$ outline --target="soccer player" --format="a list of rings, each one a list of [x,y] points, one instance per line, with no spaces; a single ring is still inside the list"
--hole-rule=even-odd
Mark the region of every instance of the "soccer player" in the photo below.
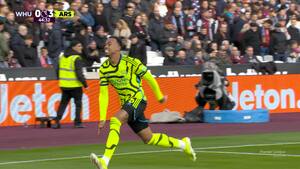
[[[192,147],[190,139],[186,137],[182,139],[177,139],[161,133],[153,133],[148,125],[148,121],[145,119],[144,112],[147,104],[143,89],[142,88],[141,79],[146,80],[149,84],[154,92],[157,99],[160,103],[164,103],[166,101],[166,97],[162,94],[156,81],[152,75],[142,63],[137,59],[132,58],[125,55],[121,55],[120,51],[121,49],[121,41],[116,37],[111,36],[106,42],[105,47],[105,51],[109,58],[100,66],[100,93],[99,97],[100,113],[100,121],[98,127],[98,134],[104,126],[106,119],[106,115],[108,104],[108,85],[111,84],[116,89],[121,101],[121,110],[116,113],[110,120],[110,129],[104,154],[100,159],[92,152],[90,156],[92,163],[99,169],[106,169],[120,140],[120,129],[122,124],[127,123],[138,136],[142,139],[145,144],[158,146],[162,147],[182,149],[190,158],[191,160],[196,161],[196,155]]]

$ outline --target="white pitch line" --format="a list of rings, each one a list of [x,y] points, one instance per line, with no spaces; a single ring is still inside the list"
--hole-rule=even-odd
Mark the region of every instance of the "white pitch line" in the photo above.
[[[245,147],[265,146],[282,145],[289,145],[300,144],[300,142],[287,142],[283,143],[279,143],[261,144],[249,144],[243,145],[223,146],[209,147],[193,148],[196,150],[201,150],[197,152],[220,153],[222,152],[220,151],[201,151],[203,150],[216,149],[236,148]],[[27,163],[43,162],[50,161],[69,160],[78,159],[89,158],[89,156],[79,156],[75,157],[69,157],[53,158],[43,159],[31,160],[19,161],[1,162],[0,165],[18,164]],[[168,150],[147,151],[132,152],[124,153],[119,153],[115,154],[116,156],[133,155],[142,154],[146,154],[161,153],[168,152],[181,151],[179,150],[172,150],[168,149]],[[242,152],[231,152],[234,153],[244,153]],[[227,152],[223,152],[223,154],[227,153],[228,154]],[[255,153],[258,154],[264,154],[262,153]],[[297,156],[298,158],[298,155],[294,155]],[[274,156],[274,154],[271,155]],[[287,154],[284,155],[287,156]],[[294,156],[292,155],[291,155],[289,156]]]
[[[293,145],[300,144],[300,142],[284,142],[282,143],[274,143],[258,144],[253,144],[239,145],[223,146],[210,147],[196,148],[193,149],[197,150],[202,150],[217,149],[235,148],[250,147],[254,147],[252,146],[258,147],[265,146],[269,146],[284,145]]]
[[[300,157],[300,154],[284,154],[268,153],[259,153],[243,152],[238,152],[222,151],[204,151],[200,150],[202,151],[197,151],[195,152],[205,153],[220,154],[226,154],[241,155],[246,155],[261,156],[266,156],[281,157]]]

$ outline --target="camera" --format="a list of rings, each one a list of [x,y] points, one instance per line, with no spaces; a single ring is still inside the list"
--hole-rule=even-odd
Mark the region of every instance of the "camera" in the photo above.
[[[219,70],[221,70],[213,63],[207,63],[204,67],[202,74],[201,80],[195,85],[199,91],[196,97],[196,103],[197,101],[199,107],[204,108],[205,104],[208,103],[210,104],[210,109],[212,110],[216,108],[217,107],[222,110],[230,110],[234,107],[235,103],[229,98],[229,95],[226,89],[226,88],[228,81],[226,84],[226,79]]]
[[[202,82],[203,80],[202,84],[205,86],[208,86],[213,84],[214,76],[214,72],[210,71],[206,72],[203,72],[202,75]]]

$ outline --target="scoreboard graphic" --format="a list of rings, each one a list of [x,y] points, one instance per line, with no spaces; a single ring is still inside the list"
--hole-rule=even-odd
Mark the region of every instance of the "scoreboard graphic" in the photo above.
[[[73,18],[75,16],[75,12],[73,11],[66,11],[50,10],[45,10],[43,11],[39,10],[35,10],[33,13],[34,22],[43,23],[55,22],[55,19],[58,18],[66,18],[64,19]]]

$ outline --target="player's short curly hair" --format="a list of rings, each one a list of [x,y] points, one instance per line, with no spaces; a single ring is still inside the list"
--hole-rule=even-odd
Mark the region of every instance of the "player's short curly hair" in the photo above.
[[[122,41],[119,37],[115,36],[110,36],[107,38],[111,38],[116,40],[120,47],[122,47],[123,43],[122,45]]]

